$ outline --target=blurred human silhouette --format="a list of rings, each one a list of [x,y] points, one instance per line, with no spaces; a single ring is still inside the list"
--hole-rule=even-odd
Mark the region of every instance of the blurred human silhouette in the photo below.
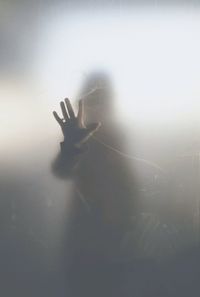
[[[124,246],[124,242],[127,232],[132,229],[135,216],[137,213],[137,190],[130,161],[122,157],[120,152],[124,150],[125,141],[121,130],[114,117],[113,98],[109,80],[102,73],[90,76],[82,93],[84,98],[80,100],[77,114],[76,116],[69,99],[66,99],[60,103],[62,114],[62,118],[54,111],[53,113],[62,130],[64,136],[64,140],[61,144],[61,151],[58,155],[53,165],[54,173],[59,177],[73,180],[76,188],[75,194],[72,198],[72,204],[70,212],[70,219],[68,222],[68,234],[66,234],[66,252],[68,260],[71,264],[70,276],[75,268],[75,280],[77,281],[78,273],[82,274],[79,279],[87,288],[87,295],[90,290],[92,296],[91,288],[92,284],[91,279],[93,279],[93,283],[104,281],[104,285],[94,286],[99,293],[95,291],[95,295],[102,296],[109,292],[107,285],[107,278],[114,277],[115,273],[110,273],[108,267],[112,267],[107,263],[124,263],[131,254],[127,255]],[[84,267],[88,266],[83,274]],[[109,289],[114,290],[113,285]],[[132,256],[134,258],[134,250]]]
[[[65,99],[65,102],[60,103],[64,120],[59,117],[55,111],[53,114],[61,127],[64,137],[64,142],[61,143],[61,151],[54,165],[54,172],[62,177],[72,177],[82,197],[92,212],[106,223],[110,225],[119,227],[127,224],[136,211],[136,187],[130,162],[123,158],[118,152],[124,151],[124,142],[121,129],[118,127],[113,115],[113,100],[108,80],[101,73],[89,79],[85,89],[86,95],[84,99],[79,101],[79,107],[77,117],[75,115],[69,99]],[[96,89],[93,93],[88,91]],[[83,109],[84,104],[85,115]]]

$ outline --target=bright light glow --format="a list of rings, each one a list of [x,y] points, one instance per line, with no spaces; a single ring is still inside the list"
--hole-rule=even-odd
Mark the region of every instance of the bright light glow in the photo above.
[[[199,106],[200,88],[200,60],[199,56],[200,50],[200,12],[190,13],[186,11],[161,11],[153,12],[149,10],[140,11],[128,12],[89,15],[85,13],[69,15],[59,15],[59,19],[51,19],[43,33],[42,40],[42,46],[39,53],[37,67],[39,78],[46,87],[47,91],[56,104],[58,99],[67,96],[74,98],[78,92],[83,78],[93,71],[101,69],[107,71],[112,79],[116,96],[117,105],[122,115],[126,118],[140,122],[145,120],[154,122],[165,121],[171,122],[177,119],[192,117]]]
[[[54,137],[59,137],[59,129],[52,116],[52,109],[59,109],[58,102],[66,96],[76,100],[84,78],[94,71],[102,70],[110,74],[114,89],[117,109],[119,117],[123,122],[136,126],[148,127],[150,125],[171,124],[174,130],[175,124],[184,129],[183,122],[187,125],[193,123],[197,130],[199,126],[200,70],[200,60],[199,56],[200,50],[200,11],[193,12],[172,10],[168,11],[135,10],[128,13],[124,11],[120,13],[114,12],[89,14],[82,12],[78,13],[64,14],[59,13],[57,17],[48,17],[41,28],[40,35],[40,41],[33,64],[35,79],[31,75],[22,82],[24,90],[19,89],[13,81],[5,83],[1,82],[1,99],[0,104],[1,116],[1,138],[3,144],[0,151],[13,151],[13,144],[21,150],[26,146],[36,146],[36,135],[47,142]],[[38,141],[38,147],[42,146]]]

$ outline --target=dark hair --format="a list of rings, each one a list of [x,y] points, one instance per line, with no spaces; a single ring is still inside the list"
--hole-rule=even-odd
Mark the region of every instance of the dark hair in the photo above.
[[[110,78],[107,73],[101,72],[95,72],[86,77],[81,93],[79,97],[83,99],[86,105],[93,106],[97,104],[102,104],[107,106],[111,104],[112,104],[112,88]]]

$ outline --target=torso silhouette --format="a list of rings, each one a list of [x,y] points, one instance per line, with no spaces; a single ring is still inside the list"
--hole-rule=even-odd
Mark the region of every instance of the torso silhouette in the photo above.
[[[131,223],[136,211],[136,187],[134,183],[134,179],[131,167],[119,153],[112,149],[121,150],[119,143],[119,135],[115,135],[112,129],[100,130],[88,142],[88,149],[79,156],[74,159],[74,164],[70,163],[73,169],[70,176],[69,169],[66,162],[66,167],[61,166],[61,176],[67,172],[67,177],[72,177],[74,180],[74,185],[76,189],[72,198],[71,220],[70,224],[72,228],[71,230],[73,241],[71,242],[73,250],[77,249],[82,251],[87,249],[90,252],[104,255],[112,258],[121,257],[120,253],[121,245],[123,238]],[[59,166],[56,170],[59,171]]]

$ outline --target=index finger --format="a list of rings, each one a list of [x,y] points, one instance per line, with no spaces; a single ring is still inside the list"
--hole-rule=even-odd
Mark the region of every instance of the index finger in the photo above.
[[[59,124],[61,127],[63,125],[63,121],[62,120],[58,115],[56,111],[53,111],[53,114],[56,120]]]

